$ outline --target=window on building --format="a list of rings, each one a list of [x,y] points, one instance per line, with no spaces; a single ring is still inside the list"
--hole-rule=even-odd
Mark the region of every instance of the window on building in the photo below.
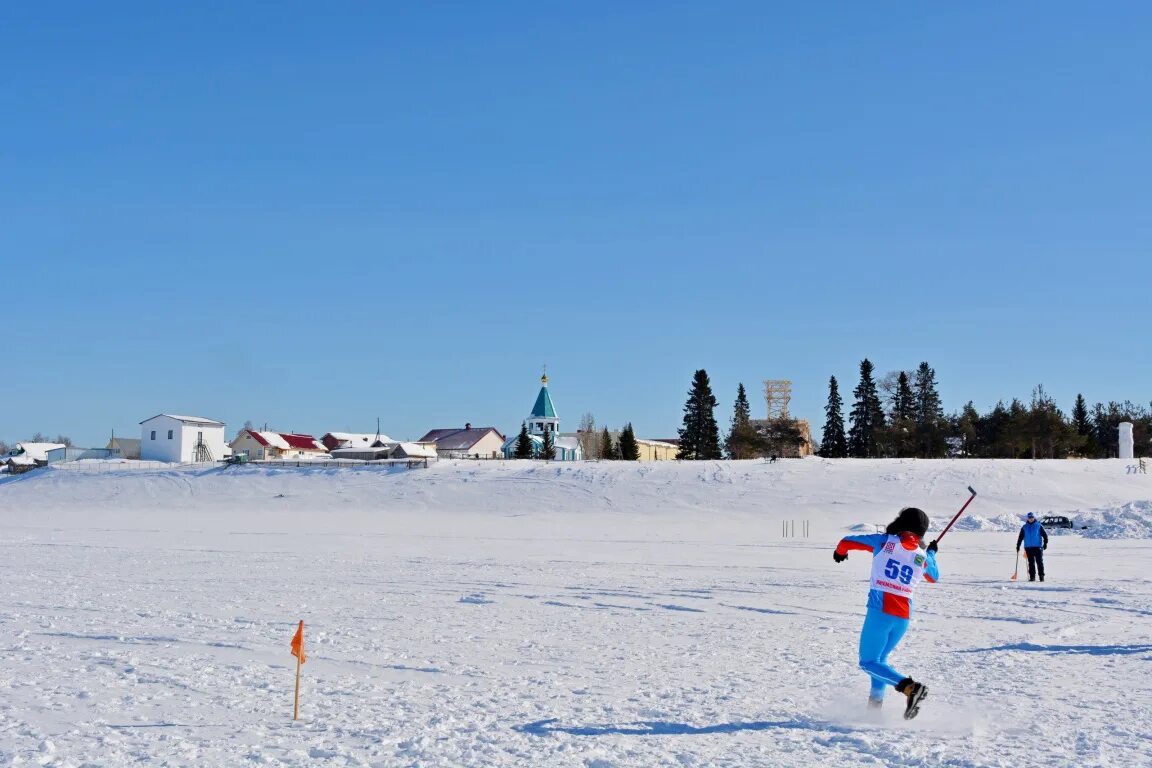
[[[169,440],[173,439],[174,431],[172,430],[168,430],[168,434],[167,436]]]
[[[154,441],[156,438],[156,431],[152,430],[150,434],[150,439]]]

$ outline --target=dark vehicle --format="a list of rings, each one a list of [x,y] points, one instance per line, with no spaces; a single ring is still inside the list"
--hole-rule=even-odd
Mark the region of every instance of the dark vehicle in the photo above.
[[[1046,527],[1074,529],[1075,527],[1072,521],[1068,518],[1064,516],[1048,516],[1041,518],[1041,524]]]

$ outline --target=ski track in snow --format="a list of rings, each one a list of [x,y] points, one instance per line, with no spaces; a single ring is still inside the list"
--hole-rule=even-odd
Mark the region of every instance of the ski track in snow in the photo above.
[[[853,526],[884,520],[923,497],[938,523],[963,502],[965,485],[980,481],[984,517],[1017,516],[1034,505],[1126,515],[1122,532],[1139,531],[1152,483],[1108,471],[1110,462],[861,462],[856,465],[809,461],[655,466],[444,463],[427,471],[378,475],[354,471],[191,471],[94,475],[55,470],[0,481],[0,551],[7,568],[0,599],[0,765],[85,766],[171,765],[382,766],[1061,766],[1148,765],[1151,761],[1152,586],[1146,574],[1152,540],[1053,536],[1048,555],[1049,582],[1012,581],[1014,533],[957,530],[941,547],[942,584],[920,586],[914,624],[892,661],[931,687],[919,719],[904,722],[896,694],[878,717],[863,707],[868,681],[854,663],[867,585],[867,558],[857,553],[837,566],[828,551]],[[290,720],[295,664],[287,645],[300,618],[307,624],[300,721]],[[781,538],[781,519],[813,520],[812,538]]]

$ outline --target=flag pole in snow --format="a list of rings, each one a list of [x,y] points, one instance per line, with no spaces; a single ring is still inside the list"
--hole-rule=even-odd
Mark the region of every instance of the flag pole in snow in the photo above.
[[[291,652],[297,659],[295,687],[294,702],[293,720],[298,720],[300,680],[300,675],[301,667],[306,659],[304,648],[304,638],[303,634],[304,626],[304,622],[300,620],[297,630],[291,642]]]
[[[948,531],[969,505],[978,493],[970,486],[967,487],[971,495],[944,529],[934,540],[938,542]]]

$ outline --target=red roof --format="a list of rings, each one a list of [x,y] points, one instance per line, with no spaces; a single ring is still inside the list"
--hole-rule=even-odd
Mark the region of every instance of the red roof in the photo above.
[[[304,434],[276,433],[268,433],[271,434],[277,434],[291,449],[304,450],[319,451],[323,449],[312,436]],[[282,448],[282,446],[273,446],[268,440],[260,431],[253,429],[245,431],[260,445],[266,447],[271,447]]]
[[[318,446],[315,438],[309,435],[280,433],[281,438],[285,440],[293,449],[318,450]]]

